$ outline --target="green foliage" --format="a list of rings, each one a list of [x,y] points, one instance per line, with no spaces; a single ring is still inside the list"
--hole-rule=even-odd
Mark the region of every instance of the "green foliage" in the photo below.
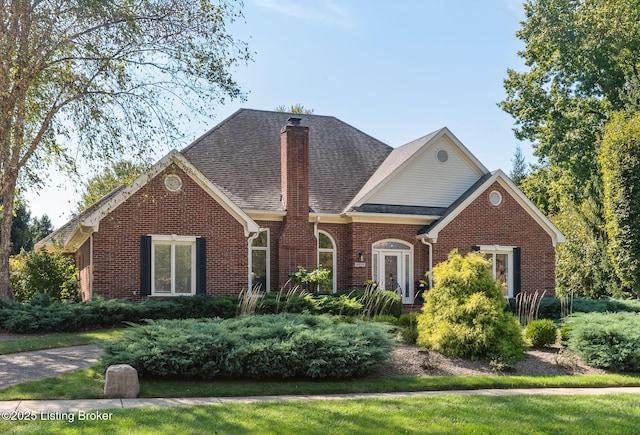
[[[348,296],[343,294],[338,296],[331,296],[314,298],[314,302],[317,312],[325,314],[338,315],[352,317],[359,316],[363,311],[364,306],[358,298]]]
[[[416,344],[418,336],[418,312],[409,312],[401,315],[398,320],[398,325],[401,327],[400,334],[403,342],[407,344]]]
[[[597,299],[597,300],[585,298],[573,298],[572,303],[572,312],[576,313],[607,312],[640,312],[640,300]],[[539,310],[539,318],[558,320],[562,319],[562,309],[560,299],[555,297],[549,297],[541,299]],[[515,312],[515,302],[511,298],[510,303],[512,312]]]
[[[401,316],[402,304],[401,296],[395,292],[387,290],[380,290],[369,285],[362,293],[358,300],[363,306],[362,316],[366,318],[371,318],[375,316],[388,314],[397,317]]]
[[[604,203],[607,233],[609,238],[608,253],[617,275],[624,286],[629,289],[631,296],[640,297],[640,113],[628,117],[622,113],[616,113],[604,129],[599,159],[604,187]]]
[[[104,352],[101,361],[104,366],[120,363],[131,364],[141,376],[194,378],[201,379],[236,378],[265,379],[285,379],[302,377],[315,379],[330,378],[348,378],[370,374],[380,367],[389,355],[392,348],[392,341],[384,324],[365,322],[347,323],[336,322],[332,317],[285,313],[276,315],[247,316],[231,319],[151,321],[144,325],[128,329],[121,339],[103,344]]]
[[[78,214],[85,210],[102,197],[118,187],[122,185],[126,185],[134,181],[141,174],[148,169],[148,165],[143,163],[136,163],[126,160],[121,160],[113,162],[99,174],[92,176],[84,185],[84,190],[76,206]]]
[[[298,270],[288,275],[291,284],[299,286],[309,290],[315,290],[319,287],[327,286],[331,280],[331,271],[328,269],[321,266],[310,271],[301,266],[297,266]]]
[[[422,347],[429,348],[451,357],[470,357],[474,358],[490,356],[505,361],[522,358],[523,345],[520,327],[515,317],[506,310],[507,303],[503,296],[500,283],[494,279],[489,269],[489,262],[480,253],[471,253],[464,257],[454,251],[449,254],[448,260],[434,267],[434,286],[427,296],[422,311],[418,318],[418,335],[417,344]]]
[[[540,320],[535,320],[529,323],[525,329],[525,337],[530,341],[532,346],[537,348],[549,345],[555,344],[557,337],[557,329],[555,324],[552,320],[546,319],[538,319]]]
[[[520,145],[517,145],[512,160],[513,166],[512,170],[509,175],[509,176],[516,185],[520,186],[523,182],[527,176],[529,170],[527,165],[523,154]]]
[[[504,83],[507,96],[500,106],[514,117],[517,126],[516,135],[519,139],[532,141],[539,164],[523,184],[527,196],[543,210],[567,237],[567,243],[558,247],[557,277],[559,293],[591,297],[622,296],[619,280],[609,257],[602,255],[608,248],[603,190],[598,157],[602,129],[614,111],[633,111],[638,105],[638,65],[640,61],[640,10],[637,0],[596,0],[587,2],[570,0],[530,0],[524,4],[526,17],[517,35],[526,45],[520,55],[526,62],[525,72],[509,71]]]
[[[50,252],[43,249],[39,251],[25,252],[13,257],[10,263],[10,278],[11,286],[17,301],[27,301],[40,293],[46,294],[55,300],[62,301],[77,300],[79,296],[77,289],[77,271],[74,259],[59,252]]]
[[[270,292],[262,295],[256,305],[256,313],[262,314],[295,313],[311,312],[312,313],[317,311],[317,307],[315,299],[311,295],[296,293],[284,294],[280,292]]]
[[[140,323],[145,319],[173,319],[190,318],[233,317],[236,311],[237,296],[214,297],[202,295],[190,297],[175,298],[167,301],[153,300],[140,303],[117,299],[97,299],[93,301],[81,303],[61,303],[41,295],[26,303],[4,300],[0,306],[0,328],[19,333],[66,332],[122,326],[124,322]]]
[[[288,108],[284,105],[277,106],[274,110],[274,111],[279,112],[287,112],[297,114],[304,114],[309,115],[314,113],[314,109],[308,109],[303,105],[298,103],[293,105],[292,105]]]
[[[634,313],[591,313],[575,315],[569,319],[571,330],[568,342],[568,347],[582,357],[587,364],[596,367],[620,371],[630,371],[635,372],[640,371],[640,314]]]

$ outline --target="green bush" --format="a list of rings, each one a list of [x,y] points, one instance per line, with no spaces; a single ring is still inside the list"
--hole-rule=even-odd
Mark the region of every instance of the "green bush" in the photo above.
[[[604,299],[592,299],[577,297],[571,301],[571,311],[575,313],[582,312],[582,313],[599,312],[640,312],[640,300]],[[553,297],[542,298],[538,312],[540,318],[559,320],[561,317],[561,303],[559,298]],[[515,299],[511,298],[509,304],[512,312],[515,313],[516,308]]]
[[[418,337],[417,320],[418,316],[418,312],[409,312],[401,315],[398,320],[398,325],[401,327],[400,334],[403,342],[407,344],[415,344]]]
[[[464,258],[454,250],[446,261],[435,266],[433,272],[434,286],[426,297],[422,312],[418,317],[418,335],[417,344],[422,347],[429,348],[450,357],[489,357],[503,361],[510,362],[521,358],[523,354],[523,343],[521,329],[516,318],[507,309],[507,302],[503,297],[501,285],[491,274],[488,261],[479,253],[470,253]]]
[[[314,302],[317,312],[325,314],[348,316],[359,316],[363,310],[363,304],[356,298],[344,294],[337,296],[330,296],[314,298]]]
[[[568,319],[568,324],[572,326],[568,344],[569,348],[582,357],[587,364],[596,367],[618,371],[627,371],[636,372],[640,371],[640,314],[634,313],[590,313],[586,314],[577,314]]]
[[[270,292],[268,293],[264,293],[256,305],[256,312],[260,314],[276,314],[285,312],[292,313],[313,312],[317,311],[312,295],[307,294],[291,293],[287,294],[279,292]]]
[[[105,367],[112,364],[126,363],[135,367],[141,376],[205,379],[234,378],[267,379],[310,378],[349,378],[373,373],[382,365],[392,351],[392,341],[384,324],[358,321],[354,323],[337,322],[333,317],[321,315],[282,313],[284,314],[245,316],[233,319],[183,320],[168,320],[150,321],[146,324],[128,329],[122,337],[114,341],[102,343],[104,351],[101,361]]]
[[[533,347],[541,347],[553,344],[555,344],[557,337],[557,328],[553,321],[549,319],[538,319],[540,320],[535,320],[528,324],[525,330],[525,336],[531,343]]]
[[[152,300],[139,303],[118,299],[97,299],[93,301],[81,303],[61,303],[44,296],[35,297],[30,303],[19,303],[14,301],[0,304],[0,327],[16,333],[61,332],[65,332],[123,326],[123,322],[141,323],[144,319],[176,319],[210,317],[222,317],[226,318],[234,316],[237,304],[237,297],[233,296],[214,297],[201,295],[190,297],[184,297],[167,300]]]
[[[74,259],[60,252],[49,252],[43,249],[39,251],[24,252],[13,257],[10,262],[10,281],[16,300],[23,302],[28,301],[39,294],[45,294],[58,301],[79,301],[77,274]]]

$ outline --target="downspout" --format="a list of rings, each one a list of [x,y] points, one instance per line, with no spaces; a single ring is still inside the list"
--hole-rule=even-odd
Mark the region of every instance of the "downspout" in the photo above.
[[[425,238],[422,238],[421,240],[423,244],[428,245],[429,249],[429,288],[430,290],[433,286],[432,277],[432,250],[432,244],[431,242],[427,242]]]

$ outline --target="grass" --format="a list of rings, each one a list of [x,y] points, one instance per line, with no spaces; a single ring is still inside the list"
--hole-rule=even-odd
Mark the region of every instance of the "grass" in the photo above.
[[[640,395],[574,396],[467,396],[454,394],[445,396],[337,401],[310,401],[263,402],[248,404],[228,404],[171,408],[146,408],[99,411],[108,420],[78,421],[78,414],[74,412],[74,421],[60,420],[42,420],[38,414],[35,421],[0,422],[0,432],[10,434],[53,433],[78,434],[146,434],[169,433],[192,434],[212,433],[229,434],[272,434],[276,433],[335,434],[443,433],[518,434],[540,433],[549,434],[596,434],[600,433],[617,434],[635,433],[640,422]]]
[[[21,352],[63,347],[92,344],[99,340],[104,340],[116,337],[124,332],[124,329],[107,329],[103,330],[98,330],[75,333],[64,333],[48,334],[36,337],[29,337],[10,340],[0,341],[0,355]]]
[[[220,397],[282,395],[300,395],[397,392],[482,389],[495,388],[594,387],[629,386],[640,386],[640,374],[610,374],[603,375],[527,376],[484,376],[398,377],[329,382],[297,381],[278,382],[234,381],[201,382],[197,381],[176,381],[141,379],[140,397],[146,398],[169,397]],[[0,390],[0,400],[50,400],[73,399],[94,399],[103,397],[104,381],[104,371],[95,366],[55,377],[26,383]]]

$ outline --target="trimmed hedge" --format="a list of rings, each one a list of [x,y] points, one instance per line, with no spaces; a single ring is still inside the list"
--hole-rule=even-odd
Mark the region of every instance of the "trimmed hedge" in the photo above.
[[[114,364],[128,364],[134,367],[141,376],[202,379],[206,380],[226,378],[275,379],[302,378],[349,378],[370,374],[376,371],[390,355],[393,345],[388,332],[389,326],[379,323],[364,322],[346,323],[330,316],[320,315],[282,313],[284,314],[244,316],[232,319],[184,320],[167,320],[149,321],[146,325],[131,327],[116,341],[101,343],[104,350],[101,361],[105,367]]]
[[[24,304],[13,301],[3,301],[0,305],[0,327],[15,333],[68,332],[83,330],[122,326],[124,322],[138,323],[146,319],[219,317],[226,318],[235,316],[237,307],[237,296],[212,297],[201,295],[191,297],[182,297],[169,300],[153,300],[137,303],[120,299],[96,300],[83,303],[65,303],[55,302],[48,304]]]
[[[640,300],[604,299],[574,298],[572,304],[572,313],[583,313],[598,312],[602,313],[609,312],[640,312]],[[539,318],[558,320],[561,318],[561,305],[560,298],[554,297],[542,298],[539,309]],[[509,307],[512,313],[516,314],[517,308],[515,299],[511,298],[509,301]]]
[[[80,303],[61,303],[45,295],[32,298],[31,303],[22,303],[6,299],[0,298],[0,328],[16,333],[69,332],[122,326],[123,322],[140,323],[146,319],[224,318],[235,317],[238,312],[239,296],[231,295],[219,297],[200,295],[173,298],[166,300],[150,300],[138,303],[120,299],[101,299]],[[281,294],[277,292],[263,294],[256,307],[256,313],[261,314],[274,314],[283,312],[342,315],[347,317],[368,316],[368,312],[373,304],[364,305],[368,299],[360,294],[351,295],[319,296],[307,294]],[[400,297],[392,292],[379,291],[379,294],[386,303],[380,304],[381,314],[399,317],[401,309]]]
[[[634,313],[589,313],[587,314],[577,314],[568,319],[568,324],[570,328],[568,347],[582,357],[587,364],[596,367],[618,371],[627,371],[636,372],[640,371],[640,314]]]

